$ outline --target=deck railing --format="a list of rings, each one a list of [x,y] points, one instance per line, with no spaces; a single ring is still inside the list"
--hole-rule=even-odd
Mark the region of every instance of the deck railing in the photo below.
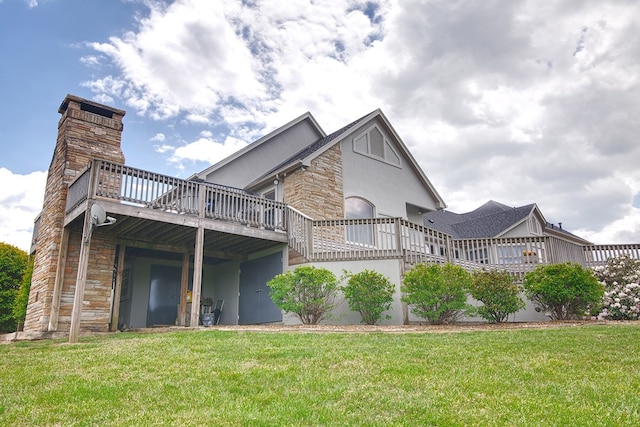
[[[136,206],[169,212],[238,223],[249,226],[287,232],[289,246],[306,260],[313,262],[397,258],[409,265],[425,262],[454,263],[471,270],[483,268],[500,268],[521,276],[538,265],[572,261],[590,267],[602,266],[608,258],[624,254],[640,260],[640,244],[583,246],[550,236],[511,238],[474,239],[454,239],[449,235],[400,218],[332,219],[314,220],[284,203],[266,199],[240,189],[200,181],[186,180],[146,171],[102,160],[95,160],[69,185],[66,209],[68,213],[88,198],[105,198]]]
[[[186,180],[130,167],[102,160],[94,160],[88,169],[81,174],[69,187],[67,203],[67,213],[88,197],[95,197],[114,200],[131,205],[168,212],[236,222],[245,225],[275,230],[286,230],[286,205],[236,188],[205,182]],[[200,197],[204,197],[204,202],[200,204]]]
[[[575,262],[587,267],[593,267],[604,264],[609,257],[625,254],[640,260],[640,244],[628,245],[612,245],[584,246],[554,237],[547,236],[475,239],[454,239],[448,235],[418,224],[399,218],[370,218],[372,219],[307,220],[312,232],[307,243],[311,249],[303,254],[310,261],[329,261],[401,258],[408,266],[423,262],[450,263],[460,265],[469,270],[485,269],[498,269],[507,271],[519,278],[539,265],[569,262]]]
[[[616,245],[596,245],[583,247],[583,250],[586,266],[591,267],[597,267],[605,265],[607,259],[619,256],[626,255],[634,259],[640,259],[640,244],[620,244]]]

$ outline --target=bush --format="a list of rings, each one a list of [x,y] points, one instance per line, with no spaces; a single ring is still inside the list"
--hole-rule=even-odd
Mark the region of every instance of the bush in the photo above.
[[[20,287],[15,298],[13,310],[13,315],[17,326],[17,330],[21,330],[25,320],[30,290],[34,262],[34,258],[30,257],[27,268],[23,275]]]
[[[425,319],[431,324],[441,324],[455,322],[469,307],[466,303],[466,290],[470,283],[470,273],[460,267],[448,263],[444,265],[433,264],[429,265],[419,264],[405,274],[402,287],[403,296],[401,300],[410,306],[412,313],[421,318]]]
[[[341,288],[351,310],[359,312],[362,317],[362,323],[370,325],[375,325],[382,317],[382,313],[390,309],[392,304],[395,287],[386,276],[374,271],[366,270],[356,274],[347,273],[347,285]],[[392,317],[388,315],[384,318],[389,319]]]
[[[537,306],[537,310],[544,312],[553,320],[565,320],[582,318],[595,310],[599,310],[605,288],[598,280],[593,272],[576,263],[565,263],[540,266],[524,275],[524,287],[527,297]]]
[[[526,306],[520,295],[521,290],[515,283],[513,276],[504,271],[492,270],[482,270],[473,272],[469,292],[473,298],[484,304],[473,309],[482,318],[492,323],[500,323],[506,321],[509,315],[523,309]]]
[[[640,320],[640,260],[634,259],[627,255],[623,255],[608,259],[605,266],[595,270],[596,275],[605,288],[602,305],[602,310],[598,318],[614,320]]]
[[[13,311],[16,296],[20,287],[21,281],[28,264],[28,256],[26,252],[14,246],[4,243],[0,243],[0,332],[12,332],[16,330],[17,323]]]
[[[334,274],[325,268],[318,268],[311,266],[300,266],[293,271],[289,271],[278,275],[267,283],[270,289],[270,296],[275,305],[287,312],[296,314],[302,323],[314,325],[324,319],[336,307],[335,298],[338,288],[338,282]]]

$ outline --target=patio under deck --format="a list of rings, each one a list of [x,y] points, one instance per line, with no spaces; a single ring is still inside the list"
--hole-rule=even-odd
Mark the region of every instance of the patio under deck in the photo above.
[[[193,288],[194,307],[199,307],[203,261],[214,264],[230,260],[246,260],[251,253],[286,244],[288,240],[286,224],[291,213],[285,204],[254,195],[239,189],[204,182],[190,181],[149,172],[101,160],[95,160],[71,184],[68,189],[64,234],[74,229],[83,233],[71,324],[70,341],[76,340],[79,329],[81,302],[83,298],[92,233],[108,233],[120,246],[180,253],[187,264],[192,254],[194,267]],[[113,221],[106,227],[101,227],[90,213],[94,204],[99,205]],[[122,270],[125,250],[120,250],[117,272]],[[197,324],[199,312],[192,309],[190,324]],[[122,278],[116,277],[116,296],[118,294]],[[181,312],[181,324],[185,324],[185,313]],[[59,292],[59,283],[55,289]]]

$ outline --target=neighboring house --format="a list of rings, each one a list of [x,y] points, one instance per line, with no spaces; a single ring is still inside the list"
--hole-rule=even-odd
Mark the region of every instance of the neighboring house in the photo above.
[[[120,144],[125,112],[68,94],[61,106],[58,138],[49,172],[43,210],[34,227],[36,259],[24,331],[33,334],[68,333],[73,341],[80,331],[109,331],[124,326],[130,328],[197,324],[200,312],[210,310],[213,301],[224,302],[220,324],[293,323],[295,318],[283,315],[270,299],[267,280],[299,264],[320,265],[338,274],[373,269],[389,277],[397,289],[389,323],[400,324],[414,320],[400,301],[400,285],[404,272],[418,262],[454,262],[471,269],[495,266],[509,269],[518,276],[536,264],[577,260],[585,265],[597,257],[587,254],[588,242],[547,224],[535,204],[513,209],[492,201],[468,214],[444,212],[445,203],[383,113],[378,109],[327,135],[309,112],[304,114],[221,161],[185,180],[125,166]],[[343,306],[332,322],[359,323],[360,317]]]

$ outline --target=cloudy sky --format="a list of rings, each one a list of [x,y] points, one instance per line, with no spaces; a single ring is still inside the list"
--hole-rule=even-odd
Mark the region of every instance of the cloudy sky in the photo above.
[[[0,92],[3,96],[0,118],[0,240],[27,249],[30,243],[32,222],[42,204],[44,182],[55,143],[60,102],[70,93],[126,110],[123,150],[130,166],[183,177],[200,170],[309,110],[327,134],[380,107],[453,212],[465,212],[493,199],[508,205],[537,203],[546,219],[597,243],[640,243],[640,7],[636,0],[560,0],[556,1],[468,0],[315,0],[260,1],[161,0],[0,0]]]

